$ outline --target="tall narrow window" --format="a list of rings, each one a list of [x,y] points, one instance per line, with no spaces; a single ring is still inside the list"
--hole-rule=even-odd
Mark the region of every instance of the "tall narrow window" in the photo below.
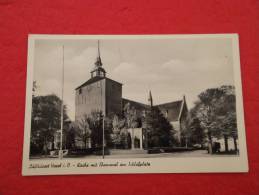
[[[165,118],[168,118],[168,110],[166,110],[165,114]]]

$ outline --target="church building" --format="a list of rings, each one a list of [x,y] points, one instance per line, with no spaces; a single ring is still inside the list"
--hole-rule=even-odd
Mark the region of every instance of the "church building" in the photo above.
[[[75,89],[75,120],[77,121],[82,119],[85,115],[90,116],[93,111],[102,112],[106,116],[121,115],[126,104],[130,104],[131,107],[134,107],[139,114],[143,113],[152,106],[158,107],[173,127],[174,131],[176,131],[175,135],[177,140],[181,143],[181,130],[183,127],[184,121],[187,116],[188,110],[185,98],[183,96],[182,100],[174,101],[165,104],[153,105],[153,101],[151,91],[149,95],[149,101],[151,105],[140,103],[135,101],[122,98],[122,84],[107,77],[106,72],[103,66],[100,55],[99,42],[98,43],[98,54],[93,70],[89,73],[91,74],[91,78]],[[138,139],[144,139],[142,137]]]

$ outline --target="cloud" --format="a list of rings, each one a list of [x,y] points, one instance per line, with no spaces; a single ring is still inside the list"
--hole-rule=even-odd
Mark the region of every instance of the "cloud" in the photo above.
[[[136,64],[127,62],[123,62],[121,63],[113,70],[113,74],[117,75],[122,74],[129,75],[129,74],[131,75],[132,73],[132,76],[136,75],[137,72],[138,74],[140,70],[142,73],[141,66],[137,66]]]
[[[108,77],[116,81],[123,83],[123,97],[142,102],[147,103],[148,92],[151,88],[155,103],[161,103],[180,99],[185,94],[188,102],[193,102],[199,93],[203,90],[209,87],[216,87],[222,84],[233,84],[233,74],[231,56],[232,48],[223,41],[215,41],[207,40],[202,42],[198,41],[192,41],[192,45],[189,41],[177,40],[176,39],[171,42],[167,40],[163,42],[153,40],[152,45],[150,40],[143,40],[129,41],[121,40],[119,44],[111,40],[107,42],[102,42],[101,57]],[[71,41],[69,45],[66,41],[65,54],[65,83],[64,100],[68,107],[68,113],[73,121],[75,113],[74,102],[74,89],[90,78],[90,71],[92,70],[97,55],[96,42],[87,40]],[[34,79],[40,87],[38,93],[45,94],[55,93],[60,96],[61,92],[62,48],[60,43],[46,42],[42,41],[38,46],[36,43],[35,58]],[[193,49],[193,43],[197,46]]]
[[[191,69],[192,67],[187,65],[187,63],[182,60],[178,59],[173,59],[169,61],[168,61],[161,65],[161,68],[166,70],[167,71],[173,72],[182,73],[190,71],[190,67]]]
[[[122,79],[126,82],[127,81],[129,81],[133,83],[145,82],[146,83],[155,82],[161,79],[161,75],[158,75],[156,69],[153,68],[155,67],[149,67],[142,65],[138,65],[134,63],[124,62],[122,62],[113,70],[111,76],[112,74],[115,78],[119,78]]]
[[[61,93],[61,82],[59,80],[55,79],[46,79],[48,80],[44,80],[40,82],[38,82],[36,83],[38,87],[37,88],[37,93],[41,94],[39,95],[53,94],[60,95]]]

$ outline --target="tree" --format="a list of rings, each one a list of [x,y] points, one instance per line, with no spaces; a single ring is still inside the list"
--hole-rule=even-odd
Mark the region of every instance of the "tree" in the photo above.
[[[238,136],[237,131],[236,110],[236,102],[235,91],[233,86],[222,86],[221,88],[224,92],[224,96],[221,97],[219,104],[217,104],[216,114],[218,115],[218,128],[221,129],[221,134],[224,138],[225,144],[225,149],[227,153],[228,151],[228,137],[232,137],[234,141],[235,151],[237,151],[237,140]]]
[[[236,140],[237,136],[236,119],[235,115],[236,111],[235,106],[235,97],[234,86],[223,86],[219,88],[214,88],[208,89],[203,92],[199,95],[199,101],[195,105],[192,111],[197,118],[198,118],[201,123],[202,127],[207,130],[208,141],[208,145],[209,153],[212,153],[212,137],[216,137],[219,138],[223,136],[225,138],[225,142],[226,150],[228,150],[227,144],[228,136],[233,136]]]
[[[93,148],[97,148],[102,147],[103,143],[103,117],[102,112],[98,111],[93,111],[90,116],[86,118],[86,120],[88,124],[90,130],[90,134],[92,146]],[[112,128],[111,119],[110,121],[109,117],[105,117],[104,120],[104,132],[106,146],[110,144],[110,136]]]
[[[32,109],[31,132],[31,154],[40,152],[40,151],[45,154],[49,153],[48,152],[48,143],[52,142],[51,147],[51,149],[54,149],[54,134],[58,131],[56,130],[60,130],[61,110],[61,101],[59,97],[53,94],[52,95],[40,96],[33,96],[32,101]],[[68,117],[66,111],[66,107],[64,104],[63,109],[64,114],[63,121],[64,122],[68,120]]]
[[[138,126],[138,119],[137,112],[135,108],[130,106],[130,103],[127,103],[124,107],[124,116],[126,120],[126,124],[127,128],[137,128]]]
[[[35,97],[36,89],[37,91],[38,86],[36,82],[37,81],[33,81],[32,93],[32,97]]]
[[[139,122],[136,109],[135,108],[130,106],[130,103],[127,103],[124,107],[125,126],[127,129],[131,129],[132,130],[131,141],[131,148],[134,148],[135,141],[134,128],[137,128],[139,126]],[[126,143],[128,143],[128,134],[124,134],[126,133],[124,131],[123,137]]]
[[[82,119],[78,121],[77,120],[78,132],[77,130],[78,137],[80,137],[84,143],[86,149],[87,147],[88,149],[88,145],[90,140],[89,141],[91,134],[91,130],[89,126],[90,119],[86,116],[88,115],[84,115]]]
[[[121,133],[120,120],[118,116],[116,115],[114,115],[112,122],[112,134],[111,136],[112,142],[115,148],[119,145],[120,145],[122,140],[121,137],[122,139]]]
[[[65,123],[64,127],[65,133],[65,141],[66,149],[73,149],[77,146],[75,144],[76,134],[76,129],[74,123],[75,122],[67,122],[69,123]]]
[[[90,117],[87,118],[87,122],[91,131],[91,137],[92,147],[94,148],[101,147],[102,145],[102,121],[100,115],[102,114],[99,112],[92,112]]]
[[[191,141],[192,134],[191,127],[191,119],[189,114],[186,114],[186,116],[184,116],[184,119],[180,120],[181,126],[181,141],[180,143],[182,147],[183,145],[187,148],[191,143],[190,141]]]
[[[225,127],[225,129],[228,131],[225,131],[225,135],[233,137],[235,150],[237,153],[238,148],[237,147],[237,138],[238,140],[237,128],[236,113],[234,112],[229,112],[226,117],[222,121]]]
[[[157,147],[168,147],[173,138],[173,128],[171,125],[161,112],[157,107],[152,107],[149,112],[148,111],[144,120],[146,130],[146,134],[148,141],[147,146],[148,148]]]
[[[202,147],[204,142],[205,136],[205,134],[203,128],[201,127],[200,120],[197,118],[192,118],[190,122],[191,138],[191,143],[194,144],[200,144]]]

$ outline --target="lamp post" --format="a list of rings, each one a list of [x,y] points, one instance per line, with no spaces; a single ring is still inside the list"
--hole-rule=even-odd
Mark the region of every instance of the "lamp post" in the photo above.
[[[105,127],[104,123],[105,123],[104,115],[100,112],[99,115],[99,122],[102,123],[102,157],[104,160],[105,152],[105,145],[104,147],[105,143],[105,135],[104,131]]]
[[[63,147],[63,102],[64,86],[64,44],[62,47],[62,55],[63,53],[62,58],[62,80],[61,95],[61,115],[60,128],[61,126],[60,131],[60,144],[59,155],[59,159],[62,159],[63,157],[63,149],[62,151]]]
[[[104,145],[105,141],[105,137],[104,128],[104,124],[105,120],[103,115],[102,120],[102,139],[103,137],[102,142],[102,156],[104,160],[105,150]]]
[[[147,119],[146,116],[147,118],[146,114],[146,110],[144,110],[143,115],[143,126],[141,127],[143,127],[145,139],[144,146],[145,149],[148,150],[148,139],[147,126],[147,122],[146,121]]]

